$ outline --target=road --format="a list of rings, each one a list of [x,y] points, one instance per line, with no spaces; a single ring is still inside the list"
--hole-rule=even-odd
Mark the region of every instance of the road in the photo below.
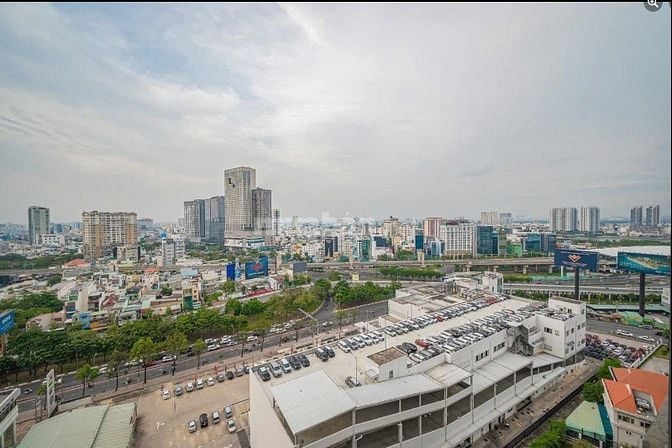
[[[63,383],[61,388],[57,389],[57,394],[64,401],[68,401],[114,389],[116,380],[103,375],[96,380],[94,387],[86,389],[82,396],[82,384],[75,377],[74,373],[68,373],[60,377]],[[236,345],[204,353],[201,357],[201,363],[207,366],[210,362],[229,360],[233,363],[236,358],[240,358],[243,344]],[[23,389],[28,388],[33,391],[23,395],[18,399],[19,413],[33,409],[37,390],[44,379],[41,378],[19,387]],[[359,308],[355,318],[356,322],[372,319],[387,312],[387,301],[375,303]],[[295,341],[297,333],[294,329],[280,334],[269,335],[265,338],[263,347],[291,345]],[[147,380],[162,377],[168,382],[172,376],[170,363],[165,363],[147,367]],[[142,367],[133,367],[128,369],[128,374],[119,376],[119,391],[124,392],[125,382],[128,378],[134,383],[143,381],[144,375]],[[330,300],[315,316],[320,323],[331,321],[333,326],[337,326],[338,322],[334,315],[334,304]],[[183,355],[177,358],[176,367],[176,374],[196,368],[198,361],[196,356],[189,357]],[[323,332],[325,327],[313,325],[298,331],[298,338],[311,337],[318,326],[318,332]],[[352,319],[348,317],[341,323],[345,325],[351,323]],[[289,341],[282,343],[281,336],[289,337]],[[253,350],[263,350],[259,342]],[[250,348],[250,344],[246,343],[244,348],[247,352]],[[164,370],[169,373],[164,374]]]
[[[661,337],[656,335],[656,330],[649,330],[617,323],[596,320],[588,319],[586,327],[588,332],[594,333],[611,334],[615,334],[615,331],[619,329],[632,333],[636,337],[645,335],[655,338],[653,339],[658,339]]]

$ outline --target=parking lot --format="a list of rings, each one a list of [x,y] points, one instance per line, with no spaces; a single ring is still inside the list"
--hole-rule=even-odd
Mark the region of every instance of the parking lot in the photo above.
[[[134,400],[138,407],[138,421],[136,431],[136,446],[177,447],[240,447],[238,431],[248,430],[249,392],[249,374],[219,382],[211,369],[202,369],[199,375],[190,379],[203,378],[204,385],[202,389],[196,389],[192,392],[186,392],[185,381],[178,382],[184,391],[180,397],[174,395],[175,383],[167,382],[163,386],[170,389],[170,398],[163,400],[161,387]],[[236,427],[236,433],[229,433],[223,410],[226,405],[231,405],[233,409],[233,417]],[[208,426],[202,428],[199,423],[199,416],[203,413],[208,413]],[[221,422],[213,425],[212,418],[213,411],[219,411]],[[187,425],[190,420],[196,420],[196,432],[190,433]],[[207,379],[211,375],[215,385],[207,386]],[[246,440],[245,433],[242,438]]]
[[[586,344],[585,355],[595,359],[601,360],[609,357],[618,359],[624,365],[630,365],[649,352],[653,343],[646,341],[640,341],[627,337],[610,335],[586,334]],[[642,342],[649,342],[648,346]]]

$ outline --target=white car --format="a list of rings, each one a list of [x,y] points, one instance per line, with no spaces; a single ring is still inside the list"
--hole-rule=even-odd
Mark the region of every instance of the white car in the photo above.
[[[255,335],[250,335],[252,336],[248,336],[247,341],[248,342],[254,342],[256,341],[258,337]]]
[[[229,433],[232,433],[236,432],[236,427],[235,423],[232,419],[227,421],[227,426]]]
[[[646,341],[653,342],[655,341],[654,338],[651,337],[647,335],[642,335],[638,337],[638,339]]]
[[[163,400],[167,400],[170,399],[170,391],[168,389],[164,389],[162,393],[162,396]]]
[[[218,344],[209,344],[207,348],[208,351],[212,351],[220,348],[220,345]]]
[[[206,381],[208,386],[214,386],[215,384],[214,378],[212,377],[208,377]]]
[[[204,385],[204,381],[203,380],[199,378],[196,382],[196,389],[203,389]]]
[[[351,352],[351,348],[350,347],[347,343],[343,341],[339,341],[337,345],[338,345],[339,349],[341,349],[344,353],[348,353]]]

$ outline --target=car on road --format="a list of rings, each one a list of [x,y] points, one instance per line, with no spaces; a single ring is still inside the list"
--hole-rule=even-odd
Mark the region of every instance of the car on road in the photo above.
[[[201,428],[208,426],[208,417],[207,413],[202,413],[199,418]]]
[[[349,376],[345,379],[346,386],[347,384],[350,388],[351,387],[361,386],[361,384],[355,377]]]
[[[179,396],[183,394],[183,390],[181,386],[182,385],[176,385],[174,389],[174,392],[175,396]]]
[[[229,420],[228,419],[227,426],[229,433],[233,433],[236,432],[236,428],[237,430],[235,423],[233,419]]]
[[[197,425],[195,420],[190,420],[188,423],[188,429],[191,434],[197,430]]]
[[[250,335],[252,336],[248,336],[246,342],[254,342],[259,338],[255,335]]]
[[[220,345],[218,344],[211,344],[207,346],[207,351],[212,351],[216,350],[220,348]]]
[[[208,377],[206,381],[208,386],[214,386],[215,384],[214,378],[212,377]]]
[[[163,400],[167,400],[170,399],[170,391],[168,389],[164,389],[162,393],[162,396]]]
[[[647,335],[642,335],[637,338],[640,340],[651,342],[655,342],[654,338],[651,337]]]
[[[29,394],[33,392],[32,389],[28,388],[24,388],[23,391],[24,394]]]
[[[231,418],[233,415],[233,410],[231,405],[228,405],[224,407],[224,412],[225,418]]]
[[[171,362],[176,359],[176,356],[173,356],[167,355],[162,357],[161,362]]]

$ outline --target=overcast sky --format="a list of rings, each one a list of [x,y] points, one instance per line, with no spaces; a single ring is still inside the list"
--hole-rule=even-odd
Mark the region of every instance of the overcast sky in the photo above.
[[[660,203],[662,216],[670,213],[671,76],[669,7],[652,14],[640,3],[609,5],[488,5],[375,5],[97,5],[0,5],[0,222],[26,223],[28,205],[49,206],[53,221],[80,220],[82,210],[133,211],[156,220],[176,221],[183,214],[183,201],[223,194],[223,169],[243,165],[256,167],[258,186],[273,189],[273,205],[284,216],[317,216],[324,210],[335,216],[479,216],[481,210],[511,211],[516,215],[547,218],[550,206],[600,205],[603,217],[627,215],[634,204]]]

